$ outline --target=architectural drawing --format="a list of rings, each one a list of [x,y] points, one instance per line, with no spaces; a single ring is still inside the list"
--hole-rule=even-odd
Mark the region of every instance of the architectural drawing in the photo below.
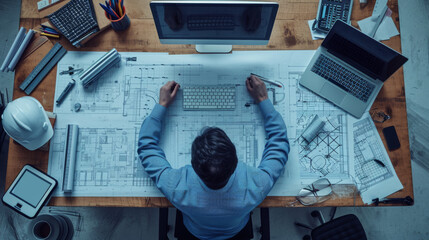
[[[193,139],[205,126],[216,126],[222,128],[228,135],[236,146],[238,159],[249,165],[257,167],[263,152],[266,137],[259,108],[247,92],[245,80],[251,72],[261,75],[282,85],[282,89],[266,83],[269,97],[286,122],[292,150],[284,172],[270,195],[295,195],[301,186],[301,178],[311,181],[323,176],[341,178],[349,173],[347,146],[352,146],[346,141],[347,127],[347,119],[330,105],[323,106],[324,102],[299,87],[297,80],[314,51],[274,51],[246,52],[242,51],[224,55],[170,55],[159,53],[121,53],[122,61],[86,90],[79,82],[60,106],[55,106],[54,111],[57,115],[54,137],[51,141],[49,171],[61,184],[62,170],[64,163],[64,135],[67,124],[78,124],[80,128],[77,161],[75,175],[75,188],[71,196],[162,196],[144,172],[137,155],[137,139],[141,124],[158,101],[159,88],[168,81],[174,80],[184,86],[194,84],[208,85],[231,84],[236,85],[236,109],[232,111],[183,111],[181,90],[177,96],[175,101],[168,109],[160,145],[164,150],[168,161],[175,168],[190,164],[191,155],[190,150]],[[58,72],[66,70],[71,66],[85,68],[103,54],[94,52],[70,52],[58,63]],[[315,113],[331,124],[326,124],[326,129],[308,146],[303,145],[298,136]],[[74,76],[57,74],[56,98]],[[81,106],[81,110],[75,111],[73,106],[78,102]],[[57,190],[55,195],[60,196],[65,194]]]
[[[295,135],[290,139],[297,152],[300,165],[301,179],[313,179],[319,177],[326,177],[330,179],[349,181],[350,177],[353,173],[353,162],[352,158],[353,154],[350,118],[346,113],[330,103],[299,85],[299,80],[305,68],[303,66],[301,71],[298,70],[289,72],[289,95],[291,99],[291,108],[294,114],[294,119],[296,119],[294,131]],[[314,139],[309,143],[300,136],[316,115],[320,117],[325,123],[324,127]]]
[[[367,112],[361,119],[353,123],[354,145],[355,173],[356,183],[364,203],[371,203],[372,199],[385,197],[403,188],[403,187],[398,178],[378,132],[369,114]],[[382,164],[378,163],[379,160]]]
[[[128,193],[147,194],[147,191],[152,194],[158,194],[155,190],[153,181],[149,179],[142,166],[135,150],[135,144],[137,140],[139,129],[135,128],[121,129],[99,128],[80,128],[79,133],[76,163],[78,167],[75,171],[74,186],[74,192],[78,192],[81,195],[94,195],[93,191],[98,191],[102,192],[106,188],[113,190],[113,194],[123,195]],[[50,174],[55,178],[61,182],[63,177],[61,169],[64,163],[64,141],[66,137],[66,130],[56,128],[55,135],[51,144],[52,151],[50,153],[51,157],[51,161],[58,161],[59,170],[51,170]],[[123,186],[128,186],[124,190]]]

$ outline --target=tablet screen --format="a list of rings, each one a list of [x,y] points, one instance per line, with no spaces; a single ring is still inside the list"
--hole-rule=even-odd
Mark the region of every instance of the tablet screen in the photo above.
[[[32,206],[36,208],[40,201],[43,197],[51,185],[50,183],[46,181],[34,174],[28,170],[25,171],[18,180],[11,192],[11,194]]]

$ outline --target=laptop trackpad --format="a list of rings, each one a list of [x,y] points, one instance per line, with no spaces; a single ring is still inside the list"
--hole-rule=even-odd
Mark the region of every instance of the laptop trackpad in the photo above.
[[[336,104],[340,104],[343,100],[345,98],[346,94],[337,87],[330,85],[332,84],[326,83],[325,83],[320,91],[321,95],[324,96],[331,101]]]

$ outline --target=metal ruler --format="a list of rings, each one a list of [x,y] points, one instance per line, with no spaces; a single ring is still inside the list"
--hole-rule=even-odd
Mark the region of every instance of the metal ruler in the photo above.
[[[67,127],[65,146],[65,151],[64,149],[65,157],[63,179],[62,191],[67,192],[72,192],[74,183],[75,167],[77,151],[78,138],[79,130],[79,126],[74,124],[69,124]]]
[[[58,42],[54,46],[41,61],[33,70],[30,74],[19,87],[22,90],[28,95],[30,94],[51,70],[68,51],[62,47]]]

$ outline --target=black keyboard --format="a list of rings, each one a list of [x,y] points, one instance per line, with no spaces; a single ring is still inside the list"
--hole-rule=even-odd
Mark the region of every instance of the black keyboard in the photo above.
[[[312,67],[311,71],[328,80],[354,96],[364,102],[366,103],[376,86],[370,83],[359,76],[353,73],[334,61],[323,55],[320,55],[316,62]]]
[[[187,26],[188,30],[194,31],[197,30],[234,30],[235,25],[234,23],[234,19],[232,15],[190,15],[187,19]]]

